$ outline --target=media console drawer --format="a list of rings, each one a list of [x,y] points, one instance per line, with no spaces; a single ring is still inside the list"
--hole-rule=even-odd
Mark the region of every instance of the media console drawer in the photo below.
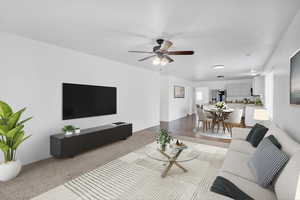
[[[108,125],[102,126],[81,130],[80,135],[66,136],[63,134],[50,135],[50,154],[55,157],[62,158],[68,157],[72,157],[86,151],[100,147],[104,145],[112,143],[119,140],[125,139],[132,135],[132,124],[124,123],[117,125]]]

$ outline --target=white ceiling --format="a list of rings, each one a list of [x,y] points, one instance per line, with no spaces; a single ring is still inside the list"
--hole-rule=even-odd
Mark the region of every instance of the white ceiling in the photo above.
[[[163,74],[169,74],[189,80],[211,80],[216,79],[216,75],[225,75],[226,79],[237,79],[249,76],[251,68],[260,71],[277,44],[281,36],[294,17],[300,6],[300,0],[125,0],[0,0],[0,30],[11,32],[33,39],[55,44],[60,46],[111,59],[128,64],[153,70],[160,70],[161,67],[153,66],[150,60],[138,63],[137,59],[144,58],[142,54],[128,53],[128,50],[151,50],[155,40],[160,37],[171,40],[174,44],[170,50],[195,50],[195,56],[172,56],[175,62],[161,68]],[[225,69],[216,71],[211,68],[216,64],[225,64]]]

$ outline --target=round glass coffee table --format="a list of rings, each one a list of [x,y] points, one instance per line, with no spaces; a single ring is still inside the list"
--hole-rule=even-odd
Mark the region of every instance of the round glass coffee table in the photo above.
[[[180,147],[174,145],[169,147],[167,147],[165,151],[163,151],[157,147],[158,148],[150,148],[146,149],[145,153],[149,158],[166,163],[166,167],[163,172],[162,171],[161,177],[165,178],[168,172],[169,172],[173,165],[175,165],[181,169],[185,172],[189,171],[183,167],[182,163],[194,160],[198,157],[200,153],[192,148],[186,147],[188,146]]]

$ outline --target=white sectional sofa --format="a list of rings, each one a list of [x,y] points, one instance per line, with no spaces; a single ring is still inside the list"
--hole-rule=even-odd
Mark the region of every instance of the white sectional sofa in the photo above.
[[[300,182],[298,182],[300,175],[300,144],[295,141],[284,132],[273,124],[269,122],[264,124],[269,130],[266,135],[267,136],[271,134],[275,136],[282,146],[281,150],[285,152],[289,157],[289,161],[277,177],[272,186],[266,189],[260,186],[256,183],[256,178],[251,172],[247,164],[250,157],[256,150],[251,144],[246,141],[246,138],[250,130],[246,128],[233,128],[233,138],[231,143],[223,165],[219,173],[219,175],[229,180],[254,199],[261,200],[293,200],[300,199],[300,191],[296,192],[300,187]],[[217,194],[210,191],[206,199],[211,200],[232,199],[225,196]]]

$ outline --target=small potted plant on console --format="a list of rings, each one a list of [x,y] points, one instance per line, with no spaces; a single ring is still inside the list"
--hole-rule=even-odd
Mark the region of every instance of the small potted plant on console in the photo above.
[[[67,125],[63,127],[65,128],[61,129],[65,132],[65,136],[69,136],[73,134],[75,130],[75,127],[71,125]]]
[[[170,143],[173,139],[173,137],[169,135],[169,131],[166,129],[160,129],[160,131],[157,137],[156,136],[156,140],[157,144],[160,144],[161,151],[165,151],[166,147],[167,144],[171,144]]]

